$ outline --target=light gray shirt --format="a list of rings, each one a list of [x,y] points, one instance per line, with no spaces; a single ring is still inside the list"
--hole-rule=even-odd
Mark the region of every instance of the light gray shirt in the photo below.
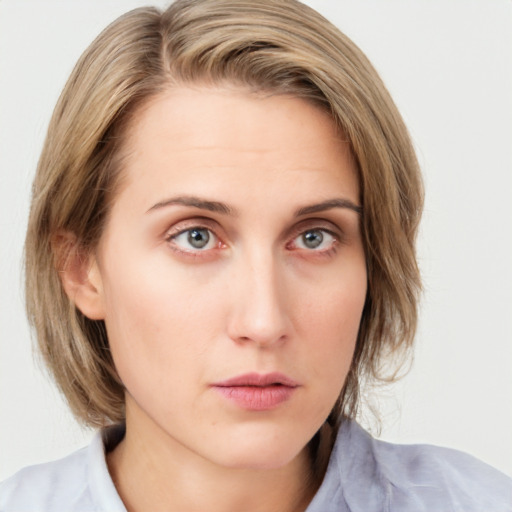
[[[356,423],[347,421],[340,428],[323,482],[306,512],[512,512],[512,479],[469,455],[454,450],[425,445],[397,445],[374,439]],[[0,512],[126,512],[107,469],[105,454],[105,443],[101,433],[97,433],[90,445],[60,460],[25,468],[0,484]],[[122,436],[122,432],[111,431],[110,435]]]

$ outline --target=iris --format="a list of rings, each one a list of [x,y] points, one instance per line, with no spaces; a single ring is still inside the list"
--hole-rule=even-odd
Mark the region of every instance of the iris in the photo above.
[[[188,231],[188,241],[193,248],[199,249],[203,248],[208,244],[210,237],[208,230],[199,228],[195,228]]]
[[[305,246],[311,249],[318,248],[322,243],[324,238],[322,232],[318,230],[313,230],[305,232],[302,236],[303,240]]]

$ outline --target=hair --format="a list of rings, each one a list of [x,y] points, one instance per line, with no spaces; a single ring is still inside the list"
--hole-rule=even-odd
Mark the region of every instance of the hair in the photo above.
[[[417,324],[417,304],[421,285],[415,252],[415,239],[423,202],[423,190],[418,164],[406,127],[380,77],[360,49],[320,14],[295,0],[179,0],[162,12],[155,8],[138,8],[118,18],[97,37],[78,61],[56,105],[36,172],[25,250],[27,315],[35,331],[41,355],[77,419],[86,425],[99,427],[125,420],[124,388],[114,366],[103,321],[92,320],[83,315],[64,291],[58,274],[71,250],[94,251],[122,178],[122,151],[126,133],[134,117],[147,102],[172,86],[203,84],[212,86],[230,84],[256,92],[291,95],[307,100],[327,111],[349,142],[357,166],[363,211],[361,223],[368,275],[367,295],[351,367],[339,398],[327,422],[337,428],[341,417],[356,417],[363,384],[393,380],[411,348]],[[58,242],[60,232],[73,233],[77,244]]]

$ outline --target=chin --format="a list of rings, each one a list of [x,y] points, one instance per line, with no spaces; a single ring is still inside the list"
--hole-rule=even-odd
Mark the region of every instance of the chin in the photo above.
[[[299,455],[300,451],[284,451],[278,448],[264,452],[258,449],[254,450],[238,451],[228,454],[223,454],[218,461],[218,464],[227,468],[235,469],[256,470],[276,470],[287,465]]]
[[[309,442],[308,436],[297,436],[287,432],[282,435],[255,433],[251,436],[247,431],[245,435],[239,433],[227,437],[225,443],[219,442],[216,446],[216,454],[212,457],[219,465],[235,469],[269,470],[278,469],[287,465],[303,452]]]

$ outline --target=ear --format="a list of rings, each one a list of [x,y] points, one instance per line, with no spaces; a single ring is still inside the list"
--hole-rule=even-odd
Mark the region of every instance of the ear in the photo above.
[[[82,247],[76,236],[72,233],[65,231],[61,231],[52,238],[52,246],[55,256],[56,265],[63,288],[68,297],[85,316],[92,320],[102,320],[105,316],[103,286],[101,274],[95,256],[89,251]]]

